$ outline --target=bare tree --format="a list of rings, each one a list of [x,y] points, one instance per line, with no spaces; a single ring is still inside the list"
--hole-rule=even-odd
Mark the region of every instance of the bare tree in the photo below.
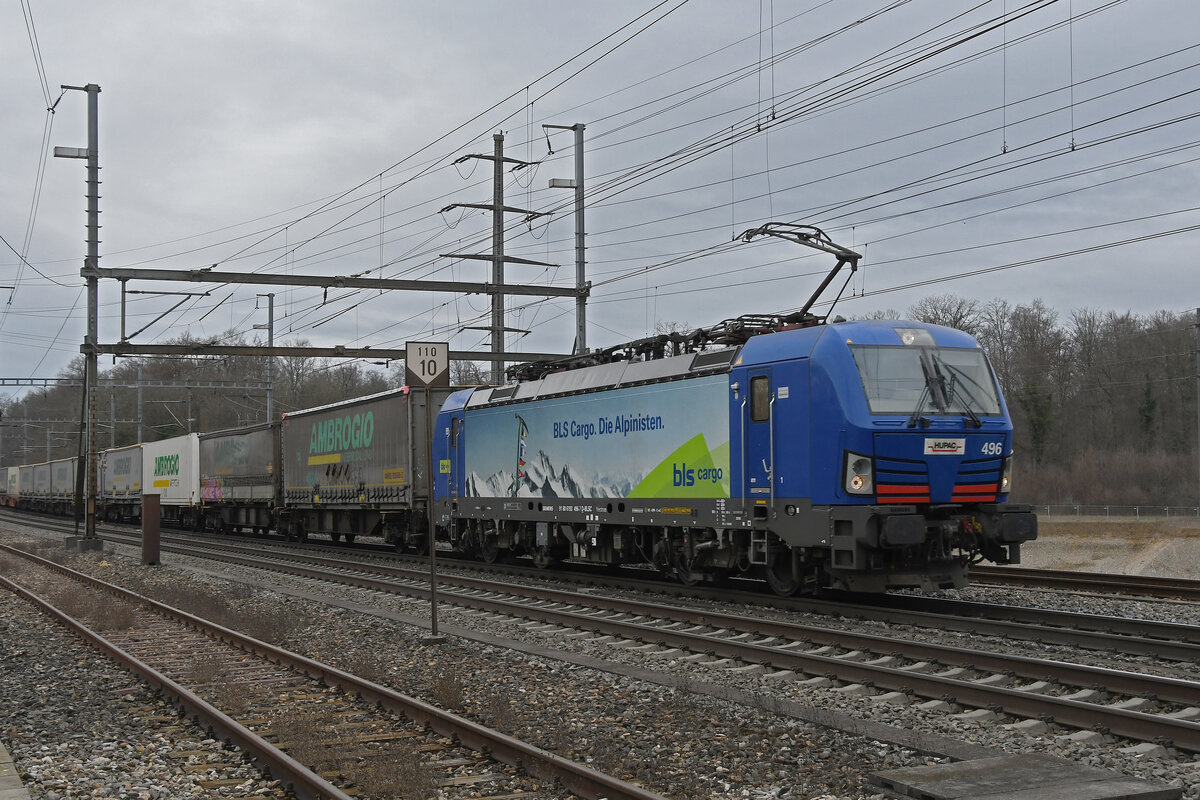
[[[487,385],[490,366],[483,362],[453,361],[450,365],[450,381],[453,386],[478,386]]]
[[[951,294],[928,296],[910,307],[909,314],[912,319],[932,324],[942,325],[964,331],[976,335],[981,325],[981,311],[978,301]]]

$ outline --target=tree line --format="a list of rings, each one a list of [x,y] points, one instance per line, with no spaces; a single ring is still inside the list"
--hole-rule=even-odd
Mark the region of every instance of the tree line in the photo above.
[[[975,335],[986,350],[1004,392],[1014,426],[1015,473],[1012,500],[1032,503],[1122,505],[1194,505],[1198,503],[1196,315],[1163,311],[1144,316],[1092,308],[1076,309],[1063,319],[1039,299],[1015,306],[1004,300],[982,302],[951,294],[926,297],[908,310],[908,318],[959,328]]]
[[[1075,309],[1064,319],[1038,299],[1017,306],[1003,300],[981,301],[949,294],[925,297],[902,314],[891,309],[870,314],[871,318],[914,319],[958,328],[977,336],[991,360],[1014,422],[1016,464],[1013,501],[1126,505],[1189,505],[1198,502],[1196,356],[1195,315],[1163,311],[1145,316],[1088,308]],[[198,357],[121,358],[101,374],[97,396],[98,446],[104,448],[138,441],[137,379],[191,385],[143,390],[140,411],[142,440],[150,441],[194,431],[212,431],[266,421],[266,357]],[[52,386],[27,390],[17,399],[0,396],[0,466],[74,456],[83,394],[78,387]],[[314,407],[399,386],[404,381],[403,365],[375,365],[307,357],[274,358],[274,414]],[[453,364],[451,380],[460,386],[483,383],[486,364]],[[83,360],[80,356],[58,375],[82,382]],[[262,384],[260,388],[207,389],[210,381]],[[263,344],[232,332],[219,338],[225,344]],[[172,343],[201,344],[185,335]],[[285,344],[303,346],[309,343],[296,339]]]

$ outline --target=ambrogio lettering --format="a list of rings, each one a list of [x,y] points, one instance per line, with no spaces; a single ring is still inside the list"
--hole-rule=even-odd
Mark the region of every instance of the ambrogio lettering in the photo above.
[[[373,438],[374,422],[373,412],[369,411],[364,414],[356,414],[317,422],[313,424],[310,440],[310,456],[334,452],[357,449],[370,446]]]

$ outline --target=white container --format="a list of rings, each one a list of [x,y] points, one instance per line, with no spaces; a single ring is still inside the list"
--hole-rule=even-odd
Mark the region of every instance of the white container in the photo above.
[[[142,494],[160,494],[160,506],[198,506],[200,502],[199,467],[199,435],[194,433],[159,441],[142,443]]]

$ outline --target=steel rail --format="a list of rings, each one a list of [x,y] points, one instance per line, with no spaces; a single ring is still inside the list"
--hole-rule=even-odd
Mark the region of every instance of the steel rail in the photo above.
[[[779,609],[824,614],[978,634],[982,632],[1017,639],[1169,659],[1187,663],[1200,663],[1200,627],[1154,620],[1098,615],[903,594],[888,594],[874,601],[857,596],[850,602],[809,598],[781,598],[757,592],[726,588],[688,587],[678,584],[627,577],[620,581],[584,572],[554,573],[560,580],[675,594],[691,598],[771,606]],[[260,554],[262,548],[225,541],[196,542],[183,536],[187,544],[167,545],[165,537],[163,548],[197,546]],[[510,576],[530,575],[543,579],[546,571],[509,564],[498,567],[470,561],[470,569],[491,569]],[[100,538],[137,543],[137,533],[109,530]],[[352,552],[376,556],[380,553],[361,548]],[[377,565],[381,571],[405,568]],[[417,571],[409,571],[415,579],[421,577]],[[395,555],[390,549],[386,552],[389,559]],[[41,523],[49,527],[50,519]]]
[[[375,683],[306,657],[261,641],[117,586],[10,546],[0,544],[0,548],[120,597],[146,606],[215,637],[303,673],[332,687],[337,687],[420,723],[448,738],[455,738],[462,744],[544,780],[556,782],[567,790],[585,797],[612,800],[665,800],[660,795],[592,769]]]
[[[895,609],[873,605],[868,606],[870,613],[862,616],[895,624],[922,626],[977,634],[985,630],[991,635],[1167,659],[1188,663],[1200,663],[1200,628],[1170,623],[1008,607],[1001,609],[939,598],[935,600],[900,596],[894,599],[900,604],[914,606],[913,610]],[[303,555],[304,562],[339,569],[367,569],[415,581],[426,581],[426,571],[383,563],[367,564],[324,555]],[[177,552],[186,553],[189,547],[204,548],[206,558],[210,548],[245,554],[252,559],[263,557],[295,557],[281,552],[268,554],[257,548],[222,542],[218,543],[163,545]],[[786,607],[856,617],[862,606],[831,603],[826,601],[803,601]],[[466,587],[490,590],[503,585],[491,580],[446,575],[445,580]],[[519,590],[526,595],[537,592],[567,602],[580,595],[554,595],[562,590],[522,585]],[[944,606],[962,616],[952,617],[923,609]],[[1014,619],[987,618],[983,626],[978,620],[988,612],[994,611]],[[1082,631],[1062,626],[1067,623],[1078,626]]]
[[[144,662],[94,632],[48,602],[7,578],[0,576],[0,584],[32,604],[80,636],[117,663],[136,674],[163,694],[166,699],[210,732],[213,737],[232,743],[251,756],[258,765],[267,769],[302,800],[354,800],[347,794],[192,692]],[[28,557],[24,552],[0,545],[4,550]]]
[[[1200,581],[1181,578],[1039,569],[1004,566],[989,567],[983,566],[973,566],[970,570],[971,577],[981,583],[1038,587],[1132,594],[1160,598],[1200,601]]]
[[[672,616],[675,622],[700,626],[749,628],[765,635],[781,635],[850,648],[869,647],[878,653],[1021,676],[1035,680],[1062,680],[1086,687],[1100,685],[1114,692],[1190,705],[1200,705],[1200,683],[1042,659],[997,654],[786,623],[540,588],[541,601],[554,606],[524,604],[499,596],[500,591],[530,593],[529,587],[493,585],[463,593],[439,589],[439,597],[460,606],[508,615],[743,661],[933,698],[951,698],[966,705],[988,708],[998,707],[1016,715],[1053,720],[1076,728],[1103,728],[1115,734],[1145,741],[1167,741],[1190,752],[1200,752],[1200,723],[1136,711],[868,663],[809,652],[800,652],[633,621],[568,610],[572,607],[602,602],[613,607],[599,613],[634,614],[638,618]],[[403,585],[345,569],[337,573],[296,564],[284,564],[285,556],[267,560],[220,554],[218,558],[232,563],[378,591],[402,591],[417,597],[428,598],[429,587],[415,583]]]

